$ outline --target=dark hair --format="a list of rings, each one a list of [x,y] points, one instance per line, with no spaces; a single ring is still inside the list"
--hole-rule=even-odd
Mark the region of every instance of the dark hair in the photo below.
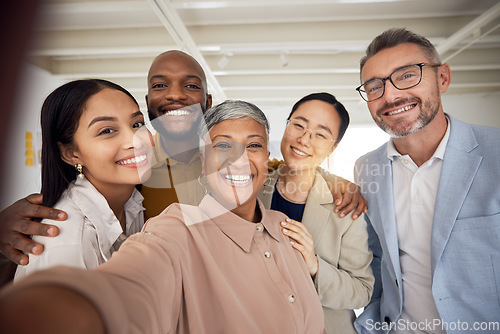
[[[441,64],[440,56],[432,43],[426,38],[404,28],[392,28],[385,31],[374,39],[367,48],[365,56],[360,61],[360,70],[362,70],[367,60],[380,51],[397,46],[401,44],[411,43],[419,46],[424,52],[429,61],[436,64]]]
[[[302,98],[297,102],[293,105],[291,112],[286,120],[289,120],[298,107],[307,101],[316,100],[322,101],[332,105],[340,117],[341,121],[338,136],[336,140],[336,145],[340,142],[343,137],[348,126],[350,121],[349,115],[343,104],[338,101],[334,96],[330,94],[325,92],[319,93],[313,93],[306,96]]]
[[[90,98],[102,90],[106,88],[117,90],[123,92],[128,96],[138,105],[134,97],[126,90],[122,87],[116,84],[105,80],[97,79],[74,80],[61,86],[48,95],[43,104],[41,111],[42,146],[41,159],[41,177],[42,181],[41,192],[43,196],[43,205],[51,207],[56,203],[64,191],[72,181],[76,179],[77,172],[74,167],[63,161],[61,155],[58,143],[65,144],[73,144],[74,135],[78,127],[78,124],[87,102]]]

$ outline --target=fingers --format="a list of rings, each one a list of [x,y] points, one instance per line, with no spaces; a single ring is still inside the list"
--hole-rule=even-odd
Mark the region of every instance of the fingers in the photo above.
[[[33,218],[46,218],[56,220],[63,220],[67,218],[67,214],[61,211],[41,206],[42,196],[38,194],[33,194],[16,202],[0,212],[0,251],[10,260],[18,264],[28,264],[28,256],[22,253],[40,254],[43,250],[43,246],[31,240],[29,235],[55,236],[60,232],[56,226],[44,224],[30,220]]]
[[[43,198],[41,194],[29,194],[25,199],[29,202],[33,204],[40,205],[42,205],[43,201]]]
[[[2,252],[5,256],[6,258],[15,263],[18,265],[27,265],[29,262],[29,257],[11,246],[6,246],[8,247],[3,248]]]
[[[288,219],[285,222],[281,222],[283,233],[288,236],[295,241],[306,247],[313,249],[313,241],[311,236],[303,224],[294,220]]]
[[[2,236],[2,241],[0,249],[3,254],[10,260],[20,265],[25,265],[29,263],[29,258],[26,254],[30,253],[36,255],[43,253],[44,246],[41,244],[32,240],[25,234],[17,232],[11,232]],[[39,225],[37,234],[51,236],[57,235],[59,230],[56,226],[41,224],[42,223],[30,222]],[[34,227],[36,230],[37,226]]]
[[[335,208],[335,212],[338,212],[341,218],[353,212],[352,218],[357,219],[362,213],[366,213],[368,208],[368,204],[366,200],[361,195],[360,187],[356,185],[351,183],[344,194],[343,200],[340,205]]]
[[[356,207],[357,207],[357,203],[353,203],[354,198],[354,194],[348,191],[345,191],[339,201],[338,198],[335,203],[337,204],[337,205],[334,211],[338,213],[340,217],[344,217],[346,213],[347,212],[347,213],[351,211]],[[350,210],[346,211],[346,210],[349,206]]]
[[[32,219],[33,218],[46,219],[59,220],[63,220],[67,219],[67,214],[63,211],[43,206],[30,202],[28,198],[26,198],[27,202],[22,208],[20,212],[20,217]]]
[[[291,238],[290,242],[293,248],[297,249],[302,255],[305,261],[307,267],[311,276],[314,277],[318,270],[319,265],[314,249],[314,245],[312,237],[305,226],[301,223],[290,219],[285,220],[287,221],[281,222],[282,228],[283,233]]]
[[[357,219],[363,213],[367,213],[368,208],[368,204],[366,200],[362,197],[353,215],[352,216],[353,219]]]

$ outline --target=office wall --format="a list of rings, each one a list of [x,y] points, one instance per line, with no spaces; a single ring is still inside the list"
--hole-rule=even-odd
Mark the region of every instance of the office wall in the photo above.
[[[45,98],[50,92],[63,83],[63,81],[53,76],[49,73],[37,67],[30,65],[25,65],[17,90],[15,106],[13,110],[14,115],[8,128],[8,132],[4,150],[6,154],[2,158],[2,162],[6,171],[5,175],[1,181],[0,200],[0,209],[29,194],[40,190],[40,165],[39,161],[40,141],[40,120],[39,116],[42,104]],[[32,166],[26,165],[27,151],[31,150],[27,147],[26,132],[32,133],[34,140],[28,140],[31,144],[34,157]]]

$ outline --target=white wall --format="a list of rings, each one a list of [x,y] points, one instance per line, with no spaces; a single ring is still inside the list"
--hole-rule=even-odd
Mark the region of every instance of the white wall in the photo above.
[[[40,168],[39,161],[33,166],[25,166],[25,133],[29,131],[35,133],[35,148],[38,152],[40,146],[39,135],[40,131],[39,116],[42,103],[46,96],[53,90],[65,82],[45,71],[27,64],[23,79],[18,89],[19,101],[15,112],[17,116],[12,124],[9,142],[10,148],[3,162],[7,164],[8,176],[2,182],[0,204],[0,209],[31,193],[40,191]],[[330,164],[325,163],[323,166],[336,174],[351,180],[354,162],[361,155],[378,147],[388,139],[387,135],[374,125],[364,102],[360,101],[344,103],[350,114],[361,120],[360,124],[351,124],[339,146],[330,159]],[[500,92],[463,95],[443,95],[443,105],[446,112],[459,119],[471,123],[492,126],[500,128]],[[283,107],[267,108],[263,107],[271,124],[271,157],[281,157],[279,144],[285,127],[285,120],[291,108]]]
[[[6,156],[2,158],[2,163],[6,164],[7,175],[1,182],[0,209],[25,196],[31,193],[39,192],[40,188],[40,166],[38,157],[36,157],[34,166],[25,166],[25,144],[26,132],[32,132],[34,136],[35,155],[39,155],[40,143],[40,121],[39,117],[42,104],[47,95],[53,90],[64,82],[49,73],[34,66],[26,65],[24,71],[22,79],[17,90],[18,93],[16,106],[13,112],[16,116],[13,121],[7,141]]]

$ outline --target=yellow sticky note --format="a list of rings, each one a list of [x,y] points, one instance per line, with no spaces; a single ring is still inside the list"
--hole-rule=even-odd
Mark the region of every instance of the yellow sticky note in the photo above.
[[[33,139],[33,133],[31,132],[26,132],[26,140],[28,140],[32,141]]]
[[[33,159],[31,158],[26,158],[25,163],[27,166],[33,166]]]

